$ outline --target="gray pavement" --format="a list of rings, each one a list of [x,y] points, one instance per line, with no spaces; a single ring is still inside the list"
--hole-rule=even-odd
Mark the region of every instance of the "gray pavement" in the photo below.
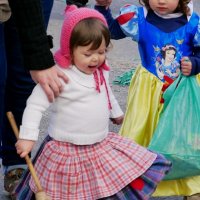
[[[127,38],[122,40],[116,41],[112,41],[113,46],[108,55],[108,60],[111,67],[110,79],[110,83],[119,75],[120,75],[126,71],[128,71],[135,66],[136,66],[139,61],[139,56],[136,44]],[[65,6],[64,0],[55,0],[55,1],[48,29],[48,33],[54,37],[54,47],[53,51],[57,50],[59,43],[59,39],[61,27],[63,16],[63,10]],[[123,110],[125,110],[128,87],[121,87],[116,85],[112,85],[113,90],[115,95],[119,102]],[[128,3],[137,4],[138,0],[113,0],[112,9],[114,14],[117,14],[121,5]],[[36,150],[41,142],[45,135],[45,131],[48,123],[48,111],[41,122],[41,136],[35,149]],[[0,200],[8,200],[9,198],[5,192],[3,188],[3,175],[0,171]],[[182,200],[182,197],[163,197],[161,198],[151,198],[151,200]],[[196,11],[200,11],[199,0],[193,0],[195,7]],[[110,130],[113,131],[118,132],[119,126],[114,125],[110,124]],[[94,4],[94,0],[90,0],[88,6],[92,7]]]

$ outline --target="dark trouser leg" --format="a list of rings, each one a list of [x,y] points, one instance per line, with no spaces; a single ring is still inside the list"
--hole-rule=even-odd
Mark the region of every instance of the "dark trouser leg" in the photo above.
[[[2,129],[2,160],[4,166],[10,166],[14,165],[23,164],[24,160],[19,157],[16,152],[15,145],[16,140],[14,135],[6,118],[5,112],[7,111],[12,111],[15,117],[18,127],[21,123],[22,116],[26,103],[28,96],[30,95],[35,84],[32,80],[28,71],[27,72],[23,66],[22,56],[20,49],[20,44],[17,33],[13,18],[5,23],[5,34],[6,38],[5,38],[7,61],[7,76],[5,92],[5,108],[3,113],[4,121]],[[53,0],[42,0],[43,9],[45,22],[48,24],[48,22],[51,10],[53,4]],[[2,105],[4,104],[2,101]]]
[[[2,135],[4,127],[4,115],[5,103],[4,99],[5,95],[5,90],[7,69],[6,56],[5,51],[4,34],[4,25],[2,24],[0,24],[0,144],[2,144]],[[2,145],[0,145],[0,155],[2,158]]]

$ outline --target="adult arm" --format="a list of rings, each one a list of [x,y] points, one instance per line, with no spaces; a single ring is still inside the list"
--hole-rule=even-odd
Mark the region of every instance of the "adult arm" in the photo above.
[[[40,84],[51,102],[54,98],[54,96],[58,96],[62,89],[62,85],[60,79],[61,77],[67,83],[67,78],[65,74],[56,68],[52,53],[51,53],[47,35],[46,33],[42,11],[41,3],[40,0],[9,0],[10,5],[13,17],[14,17],[19,34],[23,56],[25,68],[29,70],[34,81],[40,83]]]

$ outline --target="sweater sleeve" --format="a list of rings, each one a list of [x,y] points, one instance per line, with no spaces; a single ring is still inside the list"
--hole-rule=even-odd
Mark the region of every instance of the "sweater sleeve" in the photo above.
[[[120,106],[113,93],[109,85],[108,87],[110,98],[112,108],[110,112],[110,117],[112,118],[116,118],[122,116],[124,114],[123,111],[122,111]]]
[[[37,84],[32,93],[30,97],[28,98],[26,107],[23,114],[22,121],[22,126],[21,124],[20,129],[19,138],[21,139],[32,140],[36,141],[38,138],[39,134],[39,130],[40,122],[42,118],[43,114],[48,108],[51,104],[48,100],[47,96],[46,95],[43,90],[39,84]]]
[[[139,13],[138,11],[138,7],[134,5],[126,5],[121,8],[118,16],[114,19],[111,14],[111,10],[109,8],[107,9],[103,6],[95,6],[95,9],[99,11],[102,15],[103,14],[107,21],[111,35],[112,39],[121,39],[126,37],[130,37],[135,41],[137,42],[139,38],[139,33],[138,24],[139,16],[138,18]]]
[[[127,37],[131,37],[133,41],[134,41],[138,42],[139,38],[139,25],[138,27],[139,19],[139,11],[137,6],[133,5],[125,5],[120,9],[120,13],[118,17],[115,19],[117,20],[119,24],[121,29],[126,36]]]
[[[195,47],[193,56],[190,57],[190,59],[192,63],[192,70],[190,75],[195,75],[199,73],[200,73],[200,47]]]
[[[39,70],[46,69],[51,67],[55,64],[52,53],[51,53],[45,28],[41,4],[40,0],[9,0],[10,5],[13,17],[14,17],[19,34],[22,50],[24,61],[24,66],[29,70]]]

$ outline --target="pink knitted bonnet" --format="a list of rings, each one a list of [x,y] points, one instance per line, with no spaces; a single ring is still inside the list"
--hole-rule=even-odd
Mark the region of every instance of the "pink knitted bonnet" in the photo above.
[[[70,40],[71,34],[73,30],[77,23],[84,19],[89,18],[96,18],[100,20],[107,26],[107,23],[103,15],[101,14],[97,11],[93,9],[87,8],[78,8],[74,5],[70,5],[72,6],[67,6],[65,12],[65,16],[64,21],[62,27],[60,39],[60,48],[54,55],[55,60],[58,65],[60,65],[60,67],[67,68],[71,64],[70,51]]]

